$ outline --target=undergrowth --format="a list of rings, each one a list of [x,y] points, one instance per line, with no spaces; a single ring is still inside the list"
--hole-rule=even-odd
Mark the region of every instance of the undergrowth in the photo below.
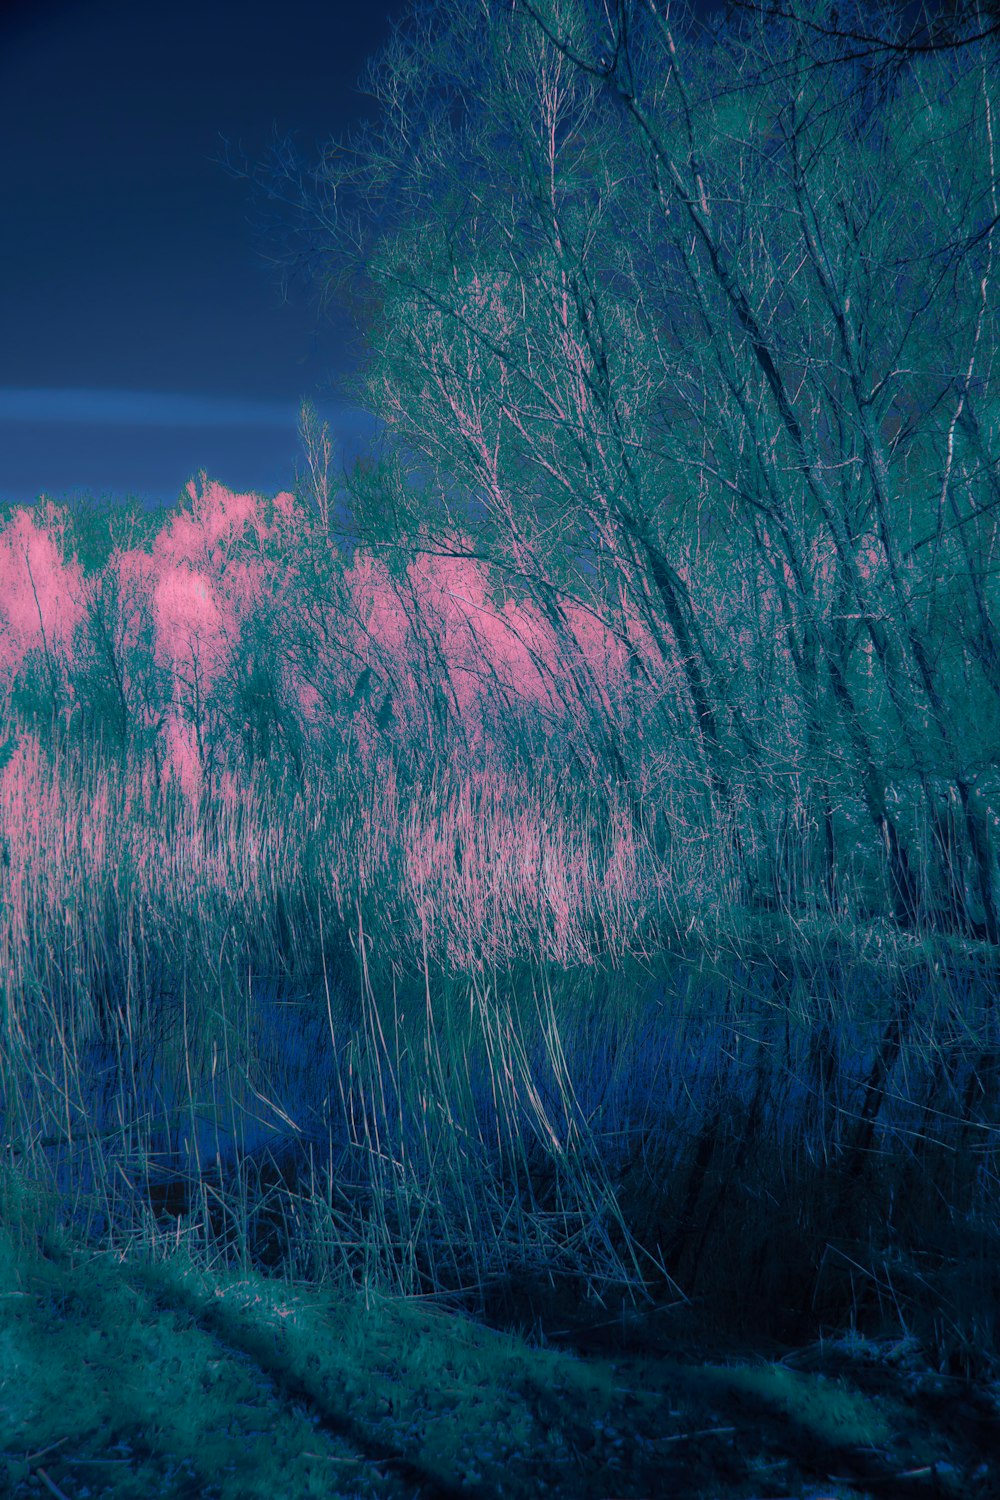
[[[25,737],[0,775],[5,861],[0,947],[5,984],[1,1053],[5,1164],[37,1209],[92,1244],[155,1255],[182,1247],[203,1264],[253,1268],[326,1285],[432,1297],[505,1325],[535,1328],[566,1308],[675,1305],[713,1329],[798,1343],[831,1332],[916,1339],[941,1369],[980,1376],[993,1369],[998,1339],[996,956],[990,946],[823,911],[763,911],[706,898],[710,862],[670,865],[620,804],[559,797],[546,785],[414,781],[387,763],[375,786],[349,767],[250,780],[236,799],[197,802],[104,760],[53,756]],[[16,1236],[30,1221],[23,1211],[6,1218]]]

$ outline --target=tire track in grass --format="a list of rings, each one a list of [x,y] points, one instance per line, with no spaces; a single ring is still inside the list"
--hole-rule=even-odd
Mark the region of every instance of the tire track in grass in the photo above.
[[[882,1373],[869,1390],[850,1359],[840,1370],[827,1352],[828,1375],[744,1358],[730,1364],[619,1352],[614,1361],[543,1348],[433,1306],[353,1291],[344,1294],[195,1265],[185,1254],[128,1256],[66,1248],[15,1250],[0,1224],[0,1491],[25,1500],[50,1481],[70,1499],[160,1500],[400,1500],[404,1497],[529,1500],[548,1495],[584,1500],[676,1494],[690,1500],[760,1500],[760,1495],[982,1495],[992,1493],[989,1455],[997,1428],[997,1401],[985,1401],[974,1432],[928,1417],[919,1393]]]
[[[286,1284],[207,1275],[191,1267],[181,1269],[176,1262],[144,1262],[130,1267],[131,1277],[148,1291],[154,1303],[172,1311],[183,1308],[231,1354],[251,1358],[274,1387],[276,1401],[287,1406],[304,1404],[318,1430],[349,1445],[362,1461],[377,1469],[386,1467],[408,1487],[407,1492],[443,1500],[484,1500],[489,1492],[467,1482],[456,1485],[442,1468],[411,1458],[402,1447],[373,1434],[373,1424],[334,1409],[329,1382],[319,1369],[319,1361],[302,1363],[296,1357],[286,1320],[295,1316],[294,1295]],[[337,1394],[343,1407],[359,1404],[360,1395],[346,1383]],[[381,1423],[374,1430],[385,1431],[386,1423]]]
[[[145,1500],[151,1495],[179,1500],[269,1500],[280,1494],[317,1498],[342,1493],[379,1500],[410,1500],[415,1488],[404,1474],[381,1473],[355,1442],[315,1423],[245,1352],[228,1348],[184,1306],[170,1306],[110,1257],[58,1254],[21,1259],[18,1290],[0,1304],[0,1494],[27,1495],[54,1484],[67,1495],[115,1496],[117,1500]]]

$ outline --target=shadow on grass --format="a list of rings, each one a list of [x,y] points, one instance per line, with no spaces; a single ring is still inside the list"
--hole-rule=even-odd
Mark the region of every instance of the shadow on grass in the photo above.
[[[991,1464],[1000,1444],[996,1394],[874,1360],[872,1351],[814,1350],[810,1369],[745,1357],[728,1364],[689,1341],[681,1357],[642,1353],[641,1329],[602,1358],[537,1346],[419,1301],[326,1291],[258,1277],[198,1269],[187,1255],[98,1256],[49,1239],[46,1250],[19,1247],[0,1228],[0,1262],[5,1290],[0,1306],[0,1461],[6,1460],[7,1493],[20,1497],[46,1492],[130,1500],[149,1494],[217,1500],[325,1496],[574,1496],[582,1500],[669,1495],[700,1500],[759,1500],[765,1496],[988,1496],[996,1479]]]

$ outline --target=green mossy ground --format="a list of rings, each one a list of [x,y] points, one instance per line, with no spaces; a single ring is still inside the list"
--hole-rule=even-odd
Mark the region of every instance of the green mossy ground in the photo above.
[[[27,1233],[0,1230],[0,1492],[14,1497],[199,1497],[238,1500],[334,1496],[462,1496],[684,1497],[987,1496],[1000,1492],[1000,1394],[922,1372],[914,1358],[845,1342],[772,1361],[657,1351],[620,1333],[618,1350],[593,1353],[594,1338],[560,1348],[489,1328],[427,1303],[324,1291],[230,1271],[200,1271],[183,1250],[122,1256],[84,1250],[51,1233]]]

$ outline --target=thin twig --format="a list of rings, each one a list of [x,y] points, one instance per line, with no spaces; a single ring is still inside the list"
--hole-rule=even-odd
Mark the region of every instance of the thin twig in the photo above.
[[[63,1491],[52,1481],[43,1468],[38,1468],[35,1472],[52,1494],[59,1500],[70,1500]]]

